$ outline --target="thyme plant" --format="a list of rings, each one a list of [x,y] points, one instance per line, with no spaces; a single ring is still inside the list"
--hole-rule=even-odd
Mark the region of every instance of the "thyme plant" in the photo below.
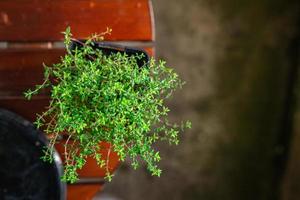
[[[36,89],[25,91],[25,97],[29,99],[46,87],[51,90],[50,103],[46,111],[37,117],[35,124],[38,128],[42,128],[46,134],[50,135],[49,147],[45,149],[44,160],[52,162],[54,146],[57,142],[59,137],[67,133],[68,137],[65,143],[65,154],[64,173],[62,180],[68,182],[75,182],[78,178],[77,170],[82,168],[85,164],[88,156],[93,156],[101,168],[107,168],[106,177],[109,181],[113,177],[108,170],[107,161],[103,159],[99,151],[101,141],[109,142],[122,162],[128,156],[134,169],[138,168],[140,161],[144,161],[152,175],[160,176],[161,172],[157,164],[161,160],[159,152],[153,149],[153,144],[160,140],[167,141],[171,144],[179,144],[178,134],[180,130],[191,127],[191,122],[185,122],[180,125],[169,123],[167,119],[169,109],[164,104],[165,99],[169,98],[175,89],[182,87],[183,83],[172,69],[167,67],[164,61],[156,62],[153,58],[141,68],[136,61],[142,58],[143,54],[131,56],[121,53],[106,55],[101,51],[91,47],[96,40],[102,40],[104,34],[94,35],[84,42],[82,48],[70,49],[70,45],[73,39],[69,27],[64,33],[65,38],[64,42],[67,52],[60,62],[51,66],[44,65],[44,82],[40,85],[36,85]]]

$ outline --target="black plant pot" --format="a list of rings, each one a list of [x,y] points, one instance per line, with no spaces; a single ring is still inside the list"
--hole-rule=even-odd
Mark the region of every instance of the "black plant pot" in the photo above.
[[[0,191],[0,200],[18,200],[22,199],[39,200],[64,200],[66,193],[66,187],[65,183],[61,182],[60,178],[62,174],[62,164],[57,152],[54,153],[54,163],[44,162],[41,158],[44,148],[49,144],[43,133],[37,130],[30,122],[15,114],[4,109],[0,109]]]
[[[116,53],[125,53],[129,56],[139,55],[143,55],[143,57],[142,58],[137,60],[137,63],[139,67],[142,67],[149,62],[150,59],[148,54],[143,50],[138,48],[129,47],[118,45],[112,43],[102,42],[93,42],[93,43],[92,47],[95,49],[101,50],[103,54],[108,55]],[[75,50],[77,48],[82,48],[83,44],[86,41],[84,40],[81,40],[77,41],[73,41],[70,46],[71,51]]]

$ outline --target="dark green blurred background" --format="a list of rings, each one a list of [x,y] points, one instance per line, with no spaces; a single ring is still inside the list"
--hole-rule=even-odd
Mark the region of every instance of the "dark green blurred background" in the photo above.
[[[176,70],[187,83],[183,90],[179,91],[169,103],[172,111],[172,120],[190,119],[193,124],[192,130],[181,135],[181,145],[169,147],[166,143],[159,146],[163,159],[160,165],[163,170],[162,178],[151,177],[146,171],[145,166],[135,172],[125,164],[119,169],[112,183],[107,184],[104,193],[108,193],[125,200],[255,200],[300,200],[300,120],[299,97],[300,91],[298,76],[300,39],[300,0],[183,0],[179,1],[169,0],[153,0],[156,22],[156,58],[163,58]]]

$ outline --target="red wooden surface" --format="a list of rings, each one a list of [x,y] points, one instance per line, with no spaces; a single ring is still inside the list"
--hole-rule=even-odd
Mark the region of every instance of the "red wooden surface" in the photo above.
[[[41,84],[43,81],[43,68],[42,63],[48,64],[49,66],[60,61],[60,57],[65,54],[65,50],[61,49],[8,49],[4,50],[0,50],[0,97],[7,97],[6,100],[10,96],[23,96],[23,92],[30,88],[32,88],[37,84]],[[151,55],[153,54],[153,48],[149,47],[144,49]]]
[[[94,32],[101,33],[108,27],[113,29],[112,35],[107,37],[108,40],[121,40],[150,41],[154,38],[152,23],[151,7],[148,0],[78,0],[74,1],[68,0],[0,0],[0,41],[51,41],[64,39],[61,33],[67,26],[71,26],[75,38],[85,38]]]
[[[46,109],[44,108],[49,105],[49,97],[43,97],[33,98],[33,100],[29,101],[22,97],[0,97],[0,108],[4,108],[18,114],[19,115],[32,122],[36,120],[36,114],[42,112]]]
[[[0,96],[22,96],[22,94],[26,89],[31,88],[35,85],[43,83],[43,68],[42,63],[51,64],[59,62],[60,56],[64,55],[65,50],[61,49],[12,49],[7,50],[0,50]]]

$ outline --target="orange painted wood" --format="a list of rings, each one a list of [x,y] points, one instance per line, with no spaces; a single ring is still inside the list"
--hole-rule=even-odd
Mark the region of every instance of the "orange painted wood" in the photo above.
[[[43,81],[43,69],[42,62],[50,66],[54,63],[60,62],[60,57],[65,54],[65,49],[9,49],[7,50],[0,50],[0,96],[22,96],[24,91],[30,88],[32,88],[37,84],[41,84]],[[149,55],[153,54],[153,47],[147,47],[143,49],[145,49]]]
[[[51,65],[60,61],[60,56],[63,56],[66,52],[62,49],[11,49],[7,50],[0,50],[0,95],[22,95],[24,91],[32,87],[37,84],[41,84],[43,81],[43,63]]]
[[[152,9],[149,0],[62,0],[0,0],[0,41],[54,41],[63,39],[61,32],[65,30],[66,26],[71,26],[73,34],[75,38],[85,38],[92,33],[100,33],[106,30],[107,27],[112,28],[112,34],[106,38],[107,40],[150,41],[154,40],[154,31],[152,25]]]
[[[102,190],[103,186],[99,184],[80,184],[76,185],[68,185],[67,188],[67,200],[91,200],[96,194],[98,192]]]
[[[147,52],[150,57],[155,57],[155,48],[153,47],[144,47],[143,49]]]
[[[91,157],[88,157],[87,160],[86,164],[84,166],[81,170],[78,170],[79,177],[82,178],[89,178],[93,177],[104,178],[106,173],[106,168],[100,168],[95,159]],[[108,170],[111,174],[115,171],[119,164],[120,163],[118,155],[113,150],[110,144],[105,142],[102,142],[98,145],[100,145],[100,152],[102,156],[102,160],[103,159],[108,161]],[[62,159],[62,160],[64,164],[65,159],[64,148],[65,140],[62,140],[61,142],[55,145],[55,147],[59,154]]]
[[[21,97],[12,97],[2,98],[0,96],[0,108],[4,108],[13,112],[19,115],[32,122],[34,122],[36,118],[36,114],[38,113],[42,113],[49,104],[49,98],[47,97],[41,97],[35,98],[34,96],[33,100],[29,101]]]

